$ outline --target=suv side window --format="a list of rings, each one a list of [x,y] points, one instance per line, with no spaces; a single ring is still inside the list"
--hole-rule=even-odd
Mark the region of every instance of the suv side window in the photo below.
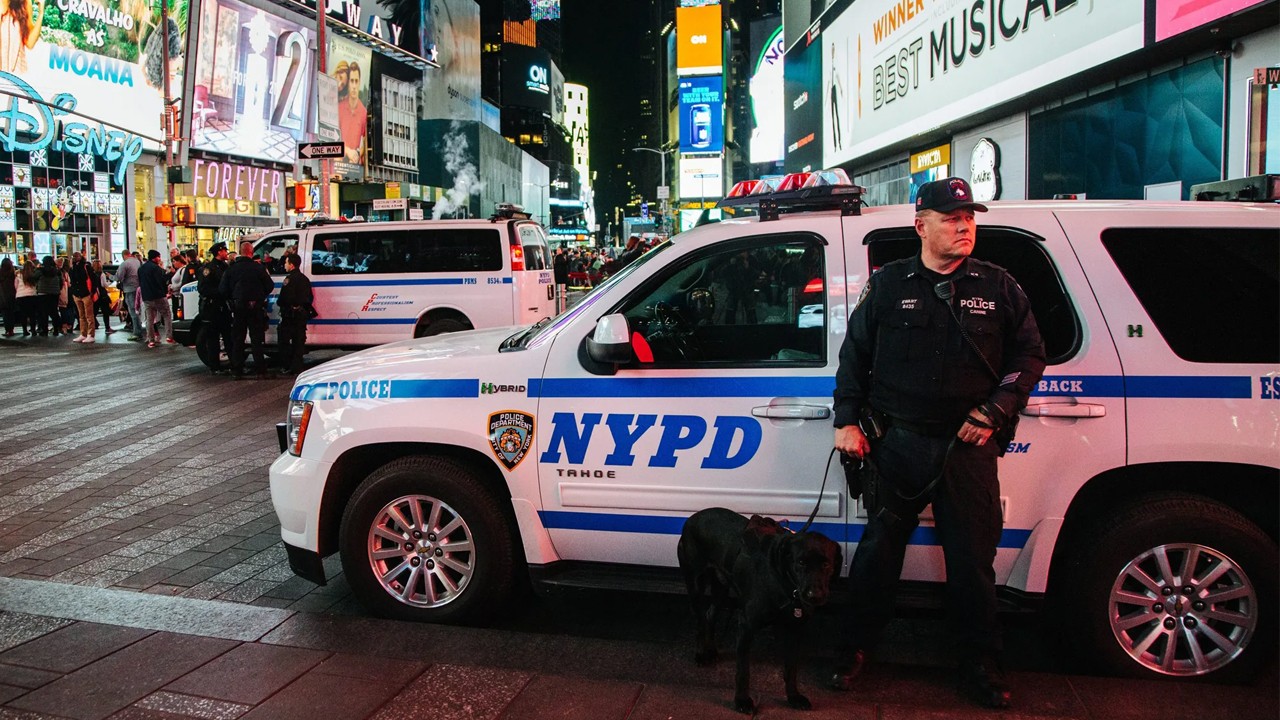
[[[724,244],[682,260],[645,285],[620,311],[627,316],[633,333],[643,339],[636,341],[641,362],[646,360],[643,350],[646,343],[655,366],[731,365],[736,366],[811,366],[825,363],[826,320],[824,251],[820,238],[806,235],[784,235],[768,238]]]
[[[1082,341],[1081,325],[1074,307],[1052,261],[1043,248],[1041,238],[1020,229],[979,225],[972,257],[1003,267],[1019,283],[1029,300],[1044,343],[1049,364],[1058,364],[1070,359],[1078,350]],[[868,234],[865,240],[869,247],[869,260],[872,268],[878,268],[894,260],[913,256],[919,253],[920,241],[914,227],[881,230]]]
[[[1100,240],[1173,352],[1189,362],[1240,363],[1280,363],[1280,248],[1275,229],[1189,228],[1119,228],[1104,230]]]

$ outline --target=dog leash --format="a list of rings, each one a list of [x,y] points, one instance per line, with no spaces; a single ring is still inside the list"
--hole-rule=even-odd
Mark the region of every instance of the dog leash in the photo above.
[[[834,447],[828,457],[817,501],[814,508],[803,527],[799,532],[806,532],[812,524],[820,507],[826,485],[829,475],[831,463],[837,451]]]

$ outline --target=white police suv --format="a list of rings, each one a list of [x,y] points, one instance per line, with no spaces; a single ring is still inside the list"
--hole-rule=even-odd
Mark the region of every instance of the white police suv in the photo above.
[[[674,589],[677,535],[689,514],[714,505],[801,522],[816,508],[816,528],[841,544],[848,560],[865,527],[865,512],[848,495],[831,455],[831,394],[847,315],[873,268],[919,251],[911,207],[861,208],[857,188],[840,184],[842,173],[819,172],[739,185],[727,204],[758,204],[760,215],[698,227],[650,250],[559,317],[532,326],[474,331],[386,344],[324,364],[298,377],[280,433],[283,453],[271,468],[271,492],[292,566],[299,575],[324,583],[323,557],[338,552],[352,590],[370,609],[386,616],[442,622],[480,622],[507,602],[521,572],[545,584]],[[1008,268],[1029,295],[1051,362],[1000,465],[1005,525],[995,565],[1005,599],[1047,604],[1091,664],[1113,672],[1184,677],[1245,675],[1275,650],[1280,447],[1280,211],[1275,204],[1088,202],[995,202],[981,220],[975,256]],[[943,556],[927,518],[910,541],[903,590],[933,591],[944,578]]]

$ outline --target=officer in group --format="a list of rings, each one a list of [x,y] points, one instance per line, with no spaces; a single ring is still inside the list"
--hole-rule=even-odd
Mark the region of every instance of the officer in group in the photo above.
[[[238,256],[225,272],[219,285],[220,293],[232,303],[231,357],[232,373],[235,379],[243,378],[245,369],[245,340],[247,332],[251,344],[257,374],[261,379],[269,376],[263,348],[267,323],[267,299],[274,288],[274,283],[265,266],[258,262],[253,254],[252,242],[242,242]]]
[[[220,242],[213,245],[210,250],[211,259],[199,267],[197,290],[200,298],[199,313],[202,324],[208,329],[197,339],[204,343],[203,350],[213,374],[223,374],[220,357],[224,347],[230,357],[231,347],[231,313],[227,301],[220,288],[222,278],[228,267],[228,251],[225,243]]]
[[[951,178],[922,184],[917,195],[915,229],[921,240],[920,255],[887,264],[870,277],[852,313],[841,352],[834,394],[835,447],[847,455],[864,459],[874,479],[864,490],[869,520],[852,561],[849,579],[851,602],[839,640],[833,687],[849,689],[890,618],[908,539],[919,523],[918,515],[930,501],[945,560],[947,602],[959,640],[960,689],[971,698],[988,707],[1007,707],[1011,696],[999,664],[1002,642],[996,615],[994,560],[1003,525],[996,462],[1046,364],[1043,344],[1026,296],[1013,278],[1000,267],[970,258],[976,235],[975,211],[987,210],[973,198],[966,180]]]
[[[282,259],[286,273],[277,302],[281,318],[278,333],[282,371],[288,374],[296,374],[302,371],[305,348],[307,323],[312,316],[314,299],[310,279],[299,270],[300,257],[295,253],[286,253]]]

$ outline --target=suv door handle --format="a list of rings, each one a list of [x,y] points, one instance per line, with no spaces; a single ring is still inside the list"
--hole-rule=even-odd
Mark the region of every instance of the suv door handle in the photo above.
[[[802,404],[779,404],[754,407],[752,411],[752,416],[779,419],[824,419],[831,416],[831,409],[826,407]]]
[[[1106,413],[1106,405],[1084,403],[1039,403],[1029,405],[1021,411],[1022,415],[1034,417],[1060,417],[1073,418],[1104,417]]]

